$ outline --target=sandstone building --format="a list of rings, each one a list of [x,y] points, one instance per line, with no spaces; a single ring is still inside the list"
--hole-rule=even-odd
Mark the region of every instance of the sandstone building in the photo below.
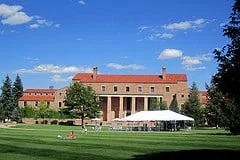
[[[110,121],[116,118],[121,118],[136,112],[148,110],[153,99],[157,99],[159,101],[166,101],[168,106],[169,106],[174,96],[176,96],[178,102],[179,108],[183,105],[188,97],[189,90],[188,87],[188,83],[186,74],[171,74],[167,73],[166,68],[162,67],[161,74],[150,75],[144,74],[145,75],[125,74],[98,74],[98,68],[94,67],[92,73],[79,73],[74,76],[71,83],[79,82],[91,86],[95,90],[101,101],[101,113],[102,113],[100,118],[104,121]],[[25,89],[23,97],[20,98],[19,103],[20,107],[29,106],[38,106],[39,101],[44,100],[52,108],[56,110],[64,106],[64,99],[68,86],[60,89]]]

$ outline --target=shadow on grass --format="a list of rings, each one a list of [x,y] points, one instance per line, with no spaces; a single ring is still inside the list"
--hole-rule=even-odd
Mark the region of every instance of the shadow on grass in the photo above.
[[[95,160],[96,158],[100,160],[105,160],[110,158],[106,156],[97,155],[89,153],[82,153],[80,149],[78,152],[60,151],[55,150],[51,149],[35,148],[27,148],[23,146],[22,147],[18,147],[10,145],[1,144],[0,151],[1,158],[8,159],[8,157],[4,157],[4,154],[9,153],[15,155],[25,155],[29,156],[30,159],[36,159],[43,158],[47,160],[52,160],[50,159],[59,160],[76,160],[80,159],[87,160]],[[116,159],[113,157],[111,157],[111,159]]]
[[[202,150],[185,150],[181,151],[165,152],[153,153],[142,155],[135,155],[134,158],[131,159],[136,160],[143,160],[147,159],[151,160],[164,159],[182,159],[187,160],[200,159],[205,160],[209,159],[213,160],[218,159],[224,159],[239,160],[240,158],[240,149],[239,151],[229,150],[211,150],[206,149]]]

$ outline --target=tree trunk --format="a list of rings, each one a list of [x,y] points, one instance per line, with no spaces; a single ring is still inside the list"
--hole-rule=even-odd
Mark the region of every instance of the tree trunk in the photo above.
[[[81,119],[82,129],[85,128],[84,119],[84,115],[82,113]]]

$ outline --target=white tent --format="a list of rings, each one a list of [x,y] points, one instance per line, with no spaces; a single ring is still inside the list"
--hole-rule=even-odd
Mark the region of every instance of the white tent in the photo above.
[[[160,110],[158,111],[142,111],[138,112],[126,117],[121,119],[121,121],[194,121],[194,119],[190,117],[168,110]]]

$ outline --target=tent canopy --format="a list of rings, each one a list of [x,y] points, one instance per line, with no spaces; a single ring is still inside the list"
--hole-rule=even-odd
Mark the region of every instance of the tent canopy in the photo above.
[[[121,119],[121,121],[181,121],[179,120],[188,121],[194,121],[194,119],[190,117],[168,110],[160,110],[158,111],[142,111],[138,112],[126,117]]]

